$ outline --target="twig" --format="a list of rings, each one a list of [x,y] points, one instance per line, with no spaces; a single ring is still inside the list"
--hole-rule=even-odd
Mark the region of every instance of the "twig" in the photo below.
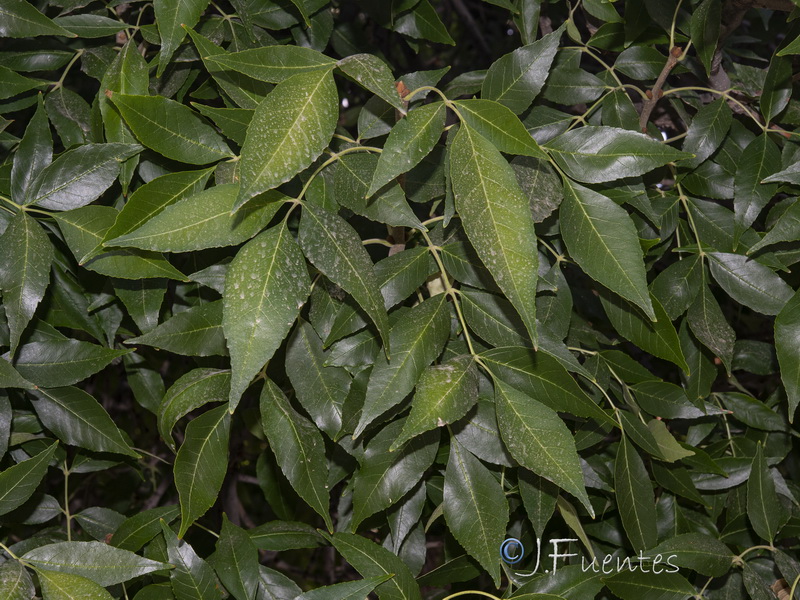
[[[640,127],[642,131],[646,133],[647,129],[647,124],[651,114],[662,94],[662,89],[667,77],[671,71],[677,64],[682,54],[682,49],[678,46],[673,46],[670,50],[668,58],[652,89],[647,91],[647,99],[643,105],[640,117]]]
[[[486,55],[490,55],[491,51],[484,37],[480,27],[476,23],[469,10],[465,5],[462,0],[451,0],[451,2],[456,11],[465,22],[468,28],[472,33],[474,37],[481,49]]]

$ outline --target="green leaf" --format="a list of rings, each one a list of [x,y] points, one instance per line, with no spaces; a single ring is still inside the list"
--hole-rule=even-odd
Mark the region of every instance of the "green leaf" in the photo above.
[[[507,107],[517,114],[524,112],[541,90],[547,78],[564,29],[559,29],[543,37],[539,40],[519,48],[495,61],[489,69],[482,84],[481,97],[487,100],[494,100]]]
[[[254,114],[254,109],[244,108],[218,108],[204,105],[192,102],[192,106],[196,109],[204,116],[212,120],[226,137],[241,145],[243,144],[246,137],[246,131],[251,121]]]
[[[570,130],[549,141],[545,146],[562,169],[572,178],[580,182],[597,183],[612,181],[627,177],[636,177],[668,163],[685,158],[692,158],[688,153],[682,152],[655,140],[644,134],[612,127],[586,126]]]
[[[719,540],[704,533],[686,533],[668,539],[649,551],[648,554],[653,555],[661,554],[665,556],[670,556],[670,563],[693,570],[701,574],[711,577],[723,577],[731,568],[734,556],[728,547]]]
[[[446,110],[444,102],[436,102],[413,109],[393,127],[380,155],[374,175],[366,195],[368,197],[372,196],[382,187],[402,174],[410,170],[429,154],[441,136],[445,124]]]
[[[232,376],[230,395],[230,406],[233,411],[250,382],[266,362],[270,360],[293,324],[311,289],[304,257],[284,222],[260,234],[240,249],[226,274],[223,302],[223,328],[231,356]]]
[[[0,359],[0,388],[14,388],[31,389],[35,387],[32,383],[24,379],[13,367],[7,360]]]
[[[3,0],[0,6],[0,37],[9,38],[24,38],[45,35],[52,35],[70,37],[76,37],[74,34],[55,23],[40,12],[30,3],[25,0]]]
[[[781,377],[788,399],[788,413],[789,423],[793,422],[795,413],[800,400],[800,293],[795,293],[780,311],[775,320],[774,333],[775,347],[780,368]]]
[[[493,579],[495,585],[499,585],[501,573],[498,549],[504,538],[509,516],[508,506],[503,489],[490,471],[455,439],[451,439],[450,452],[445,475],[443,510],[448,529],[463,548],[483,566]]]
[[[560,210],[560,224],[561,232],[571,256],[588,275],[617,294],[639,306],[652,319],[656,318],[647,288],[645,268],[635,226],[627,212],[606,196],[564,178],[564,197]]]
[[[168,262],[161,254],[135,249],[112,249],[104,250],[102,246],[103,241],[119,216],[116,209],[106,206],[90,205],[52,215],[57,221],[70,249],[78,262],[88,269],[107,276],[133,280],[148,278],[163,278],[185,280],[185,276]]]
[[[110,593],[92,580],[82,576],[74,574],[40,569],[37,573],[43,596],[46,600],[114,600]]]
[[[761,183],[765,178],[774,173],[780,164],[780,152],[776,144],[765,133],[751,141],[743,151],[738,161],[741,166],[736,171],[734,182],[734,199],[735,221],[738,231],[742,232],[750,227],[770,200],[777,190],[777,183]]]
[[[658,448],[659,455],[665,462],[675,462],[679,460],[694,455],[693,451],[680,445],[667,428],[666,424],[661,420],[656,418],[647,422],[647,427]]]
[[[707,74],[711,74],[713,56],[717,49],[721,23],[721,0],[704,0],[692,13],[690,25],[691,40]]]
[[[41,170],[47,167],[52,162],[53,146],[50,128],[41,95],[39,94],[37,110],[29,121],[14,157],[11,173],[11,198],[21,203],[25,197],[27,188]]]
[[[656,521],[656,512],[652,488],[649,475],[640,456],[624,435],[619,444],[614,465],[614,480],[615,494],[622,524],[630,542],[635,550],[645,550],[654,546],[657,540]]]
[[[764,88],[760,100],[760,109],[765,120],[768,124],[785,109],[789,102],[792,95],[792,80],[793,72],[791,59],[775,55],[771,60],[764,83]]]
[[[558,412],[567,412],[576,416],[590,418],[612,425],[616,423],[592,399],[587,396],[558,360],[543,352],[535,352],[528,348],[518,347],[502,347],[480,353],[481,360],[488,364],[494,373],[506,383]]]
[[[528,201],[520,189],[513,170],[500,153],[489,141],[466,125],[462,124],[450,148],[451,176],[456,206],[469,240],[503,292],[520,315],[535,346],[537,341],[535,306],[538,264],[537,241]]]
[[[726,392],[719,395],[724,405],[732,414],[734,418],[751,427],[766,431],[784,431],[786,420],[763,402],[751,396],[736,392]]]
[[[0,587],[7,595],[7,600],[29,600],[35,596],[35,590],[33,582],[25,567],[19,561],[11,559],[0,565]]]
[[[339,160],[334,175],[334,193],[336,200],[340,205],[372,220],[398,227],[410,227],[423,230],[423,226],[408,204],[405,193],[399,183],[393,182],[371,198],[367,197],[367,191],[379,164],[379,158],[373,154],[359,153],[344,155]]]
[[[768,177],[763,180],[764,183],[777,182],[786,182],[800,185],[800,164],[794,163],[789,166],[785,169]]]
[[[747,483],[747,514],[753,529],[760,538],[768,541],[772,544],[778,531],[786,519],[785,511],[777,495],[774,480],[772,479],[762,444],[758,443]]]
[[[90,121],[91,117],[89,104],[78,94],[64,87],[59,88],[48,94],[45,100],[45,106],[49,119],[55,127],[64,147],[68,148],[85,143],[90,140]]]
[[[295,490],[324,520],[329,531],[334,531],[329,511],[329,494],[324,441],[315,425],[294,410],[280,389],[270,379],[266,379],[260,398],[261,422],[273,452],[281,469]]]
[[[202,304],[178,313],[144,335],[126,340],[125,343],[151,346],[187,356],[202,356],[227,355],[225,339],[222,328],[223,310],[223,301],[215,301]]]
[[[33,407],[42,423],[60,439],[66,443],[99,452],[111,452],[139,458],[139,454],[132,449],[112,419],[96,399],[81,389],[73,387],[63,387],[50,389],[38,388],[33,394],[36,399],[32,401]]]
[[[424,369],[438,357],[442,350],[449,334],[449,311],[444,293],[430,298],[412,308],[392,328],[390,336],[392,351],[391,359],[387,360],[380,354],[371,373],[359,422],[353,434],[354,439],[359,437],[374,420],[399,403],[414,388]]]
[[[731,298],[759,313],[769,315],[777,315],[792,296],[793,292],[789,285],[779,276],[770,269],[762,264],[743,255],[737,254],[717,252],[711,252],[709,264],[711,272],[717,282]]]
[[[387,102],[402,113],[405,113],[406,109],[394,84],[394,76],[385,63],[379,58],[370,54],[354,54],[341,59],[336,65],[341,71],[353,79],[367,90],[373,93]]]
[[[12,354],[16,352],[20,338],[43,297],[50,281],[50,267],[54,257],[53,247],[45,233],[35,220],[20,211],[11,221],[0,239],[0,253],[4,258],[0,263],[0,287],[3,293],[3,303],[10,333],[10,346]]]
[[[0,66],[0,85],[3,85],[0,89],[0,99],[11,98],[29,90],[45,87],[46,82],[25,77],[4,66]]]
[[[208,56],[206,60],[225,69],[229,69],[242,73],[258,80],[273,83],[280,83],[295,75],[314,71],[324,73],[328,72],[337,65],[336,61],[310,48],[291,45],[272,45],[264,47]]]
[[[59,443],[55,442],[48,447],[34,456],[0,472],[0,515],[6,514],[20,506],[32,496],[47,471],[50,461]]]
[[[795,201],[780,215],[771,228],[762,239],[747,250],[747,255],[752,255],[766,246],[781,242],[792,241],[800,238],[800,202]]]
[[[315,548],[324,544],[323,538],[314,527],[304,523],[288,521],[270,521],[250,530],[249,534],[255,545],[260,549],[265,550],[278,551],[305,548]]]
[[[174,53],[178,48],[186,34],[183,28],[185,26],[190,29],[196,25],[209,3],[209,0],[154,0],[155,21],[157,25],[161,41],[157,76],[161,77]]]
[[[76,575],[89,579],[102,587],[118,584],[151,572],[170,568],[171,565],[141,557],[131,552],[110,546],[104,543],[95,541],[87,542],[75,541],[71,542],[60,542],[38,547],[20,557],[38,570],[56,571]]]
[[[170,173],[158,177],[138,188],[129,198],[118,214],[112,227],[107,230],[102,241],[106,242],[111,239],[121,237],[137,229],[161,212],[166,207],[184,198],[198,193],[202,191],[212,172],[212,168],[208,169]],[[80,262],[89,257],[80,257]]]
[[[523,468],[518,470],[519,485],[520,495],[529,519],[537,536],[541,537],[549,521],[554,513],[559,492],[558,487],[545,478]]]
[[[232,214],[239,188],[239,184],[226,184],[215,186],[199,193],[182,199],[170,205],[139,228],[123,236],[103,242],[105,246],[132,247],[161,252],[188,252],[209,248],[237,245],[251,238],[267,225],[281,206],[282,195],[277,193],[268,194],[251,203],[244,209]]]
[[[640,600],[644,598],[656,598],[660,600],[684,600],[695,594],[695,588],[682,576],[669,570],[670,567],[662,564],[653,567],[653,573],[626,571],[619,572],[603,580],[607,587],[622,600]]]
[[[327,366],[328,354],[323,351],[323,343],[309,323],[301,320],[287,344],[285,370],[294,388],[297,399],[319,428],[334,440],[342,427],[342,416],[343,404],[351,384],[351,377],[344,369]]]
[[[360,600],[368,596],[376,587],[392,578],[393,574],[367,578],[361,580],[345,582],[319,588],[306,592],[299,596],[296,600]]]
[[[235,208],[239,208],[254,196],[274,188],[288,180],[312,163],[323,151],[330,141],[335,129],[338,117],[338,95],[333,77],[329,69],[296,75],[278,84],[258,106],[248,129],[241,155],[240,166],[241,185]]]
[[[636,307],[604,291],[600,296],[601,301],[605,312],[617,333],[651,354],[672,362],[688,373],[689,369],[679,343],[678,335],[669,317],[656,299],[651,296],[651,301],[656,319],[652,321],[644,317]]]
[[[141,152],[141,146],[134,144],[110,144],[87,144],[68,151],[60,155],[52,164],[41,170],[36,178],[27,189],[25,204],[32,204],[49,210],[67,210],[85,206],[100,197],[115,181],[119,173],[121,162]]]
[[[211,567],[203,559],[198,556],[190,545],[177,537],[164,521],[160,521],[161,529],[165,539],[168,559],[175,567],[170,573],[170,584],[177,600],[203,600],[222,597],[222,591]]]
[[[157,325],[160,311],[167,289],[166,281],[161,279],[142,279],[133,281],[121,279],[114,282],[114,289],[117,296],[124,305],[137,327],[142,331],[150,331]]]
[[[71,15],[55,18],[54,22],[58,25],[70,31],[78,37],[83,38],[100,38],[115,34],[125,28],[125,23],[105,16],[90,14],[83,14],[79,15]]]
[[[404,14],[394,21],[394,31],[416,39],[423,39],[438,43],[456,45],[433,7],[428,0],[421,0],[411,11]]]
[[[39,386],[46,387],[60,387],[72,385],[102,370],[116,358],[128,354],[131,350],[119,350],[106,348],[93,344],[72,339],[62,339],[37,342],[30,342],[20,346],[14,363],[15,367],[24,378]]]
[[[110,542],[112,546],[135,552],[161,532],[161,520],[169,523],[179,516],[180,510],[177,504],[150,509],[134,515],[129,518],[120,525],[114,533]]]
[[[464,122],[477,132],[490,141],[502,152],[510,154],[524,155],[547,160],[547,155],[541,150],[536,142],[516,115],[510,109],[496,101],[480,99],[470,99],[468,100],[457,100],[454,104]]]
[[[409,440],[427,431],[455,422],[465,415],[478,400],[478,376],[473,357],[468,355],[462,355],[444,363],[427,367],[417,384],[410,414],[399,437],[391,444],[390,451],[396,450]]]
[[[403,422],[394,422],[384,428],[370,440],[359,460],[360,468],[354,477],[353,498],[353,514],[350,526],[353,533],[366,518],[399,502],[416,485],[435,459],[440,437],[438,430],[413,439],[398,452],[392,450],[393,444],[403,425]]]
[[[258,551],[246,532],[229,521],[227,515],[223,514],[222,525],[216,547],[216,551],[210,561],[223,584],[230,594],[238,600],[254,600],[259,581],[259,574]]]
[[[384,351],[388,354],[390,350],[388,318],[370,257],[353,227],[337,215],[327,211],[310,203],[305,203],[303,209],[298,235],[298,240],[306,257],[328,278],[352,296],[375,324],[384,344]]]
[[[159,96],[131,95],[109,91],[107,96],[120,112],[124,120],[142,144],[171,159],[186,163],[200,165],[218,161],[232,156],[230,149],[219,134],[188,107],[170,99]]]
[[[697,296],[703,281],[703,264],[698,256],[690,256],[672,263],[660,273],[651,284],[651,290],[653,294],[661,303],[665,311],[671,319],[676,319],[684,313]]]
[[[733,119],[731,110],[725,98],[721,97],[716,100],[700,108],[694,116],[689,127],[682,149],[685,152],[694,154],[695,158],[689,158],[679,163],[683,166],[694,168],[711,156],[721,145],[730,128]],[[718,2],[718,0],[706,0],[706,5],[710,2]]]
[[[166,392],[158,408],[158,427],[161,437],[171,448],[175,448],[172,431],[177,421],[190,412],[210,402],[222,402],[228,400],[231,376],[230,371],[206,368],[197,368],[180,377]]]
[[[690,306],[687,315],[687,321],[692,331],[698,339],[721,359],[728,373],[731,373],[733,358],[735,338],[735,332],[728,323],[720,307],[708,286],[703,284],[695,300]]]
[[[228,444],[230,432],[231,415],[226,404],[206,412],[192,420],[186,428],[184,441],[178,451],[174,465],[174,477],[179,496],[181,509],[181,522],[179,537],[183,537],[190,526],[214,504],[228,469]]]
[[[369,540],[354,534],[339,532],[326,536],[340,554],[364,577],[381,577],[394,574],[392,578],[376,587],[375,592],[380,600],[421,600],[419,588],[412,573],[402,560],[394,554]]]
[[[521,465],[555,484],[579,499],[589,513],[594,517],[594,510],[586,493],[580,462],[571,433],[564,423],[554,410],[499,379],[495,379],[495,399],[499,428],[506,446],[511,454]]]

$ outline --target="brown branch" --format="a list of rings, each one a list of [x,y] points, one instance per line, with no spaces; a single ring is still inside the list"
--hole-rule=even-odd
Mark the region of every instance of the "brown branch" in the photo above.
[[[670,51],[667,61],[657,79],[652,89],[647,91],[648,99],[644,102],[640,118],[640,127],[642,131],[646,133],[647,129],[647,124],[651,114],[662,94],[662,89],[667,77],[671,71],[677,64],[682,53],[682,49],[677,46],[673,46]]]

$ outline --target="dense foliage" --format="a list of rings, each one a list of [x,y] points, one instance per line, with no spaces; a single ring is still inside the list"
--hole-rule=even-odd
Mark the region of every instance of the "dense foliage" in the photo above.
[[[0,597],[14,599],[341,599],[422,600],[477,590],[489,598],[658,600],[800,597],[800,469],[795,412],[800,399],[800,200],[800,102],[796,99],[800,25],[798,0],[152,0],[0,0],[0,290]]]

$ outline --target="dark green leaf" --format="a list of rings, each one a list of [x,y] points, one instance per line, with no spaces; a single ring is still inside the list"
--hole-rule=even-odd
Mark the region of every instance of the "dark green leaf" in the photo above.
[[[14,362],[15,367],[24,378],[39,386],[46,387],[60,387],[72,385],[102,370],[114,359],[130,352],[130,350],[118,350],[106,348],[86,342],[65,338],[65,339],[26,343],[20,347]]]
[[[72,33],[55,23],[40,12],[30,3],[25,0],[3,0],[0,10],[0,37],[17,38],[34,37],[44,35],[51,35],[71,37],[76,37]]]
[[[315,71],[327,72],[337,65],[336,61],[310,48],[290,45],[273,45],[259,48],[244,50],[240,52],[226,53],[209,56],[207,60],[223,68],[236,71],[262,81],[273,83],[280,83],[295,75]]]
[[[181,512],[181,523],[179,537],[183,537],[190,526],[214,504],[228,469],[228,444],[230,432],[231,415],[226,404],[206,412],[192,420],[187,427],[184,440],[177,454],[174,465],[174,477],[180,500]]]
[[[711,272],[717,282],[733,299],[759,313],[770,315],[777,315],[793,295],[793,291],[780,277],[767,267],[762,264],[743,255],[729,253],[714,252],[707,254],[711,259],[709,263]]]
[[[23,461],[0,472],[0,515],[6,514],[20,506],[31,497],[46,473],[51,459],[59,443],[55,442],[33,457]]]
[[[619,445],[614,466],[614,480],[615,494],[622,523],[628,538],[635,550],[645,550],[654,546],[657,540],[656,523],[656,512],[650,480],[641,458],[624,435]]]
[[[795,293],[778,314],[774,324],[775,347],[780,368],[781,378],[788,397],[788,421],[793,422],[795,412],[800,401],[800,293]]]
[[[259,572],[258,553],[257,549],[246,532],[230,522],[226,515],[223,515],[221,531],[216,546],[216,551],[210,561],[223,584],[230,594],[238,600],[253,600],[259,585]]]
[[[169,561],[176,567],[170,572],[171,586],[177,600],[205,600],[222,596],[222,591],[211,567],[195,553],[194,549],[186,542],[178,539],[174,532],[170,529],[164,521],[160,521],[161,529],[165,539]]]
[[[151,346],[179,354],[191,356],[227,355],[227,350],[222,328],[223,308],[223,301],[215,301],[196,306],[176,314],[144,335],[126,340],[125,343]]]
[[[154,0],[155,21],[158,25],[158,29],[161,40],[161,48],[158,67],[158,77],[163,74],[173,55],[184,38],[186,34],[182,27],[193,28],[208,5],[210,0]]]
[[[758,443],[747,483],[747,514],[753,528],[760,538],[768,541],[771,545],[778,531],[785,521],[786,517],[783,507],[780,502],[775,489],[775,484],[771,476],[762,445]]]

